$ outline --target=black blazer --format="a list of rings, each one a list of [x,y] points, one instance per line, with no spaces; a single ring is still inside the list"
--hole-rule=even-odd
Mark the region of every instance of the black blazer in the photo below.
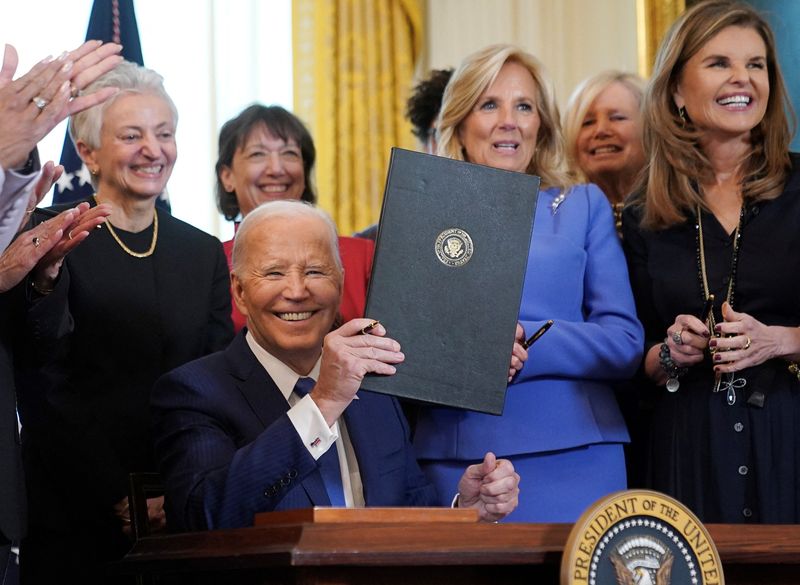
[[[20,326],[20,303],[13,300],[19,297],[19,290],[14,290],[0,295],[0,544],[5,539],[17,541],[23,536],[26,522],[26,505],[24,484],[16,410],[16,399],[13,372],[13,334]],[[24,175],[32,175],[41,169],[38,150],[34,147],[24,169],[17,172]],[[19,218],[14,219],[7,208],[7,217],[0,213],[0,232],[7,230],[12,233],[16,231]]]
[[[154,470],[149,427],[149,395],[153,382],[163,373],[186,362],[225,347],[233,335],[230,317],[229,273],[220,241],[160,210],[158,238],[154,255],[143,259],[128,255],[105,228],[96,231],[67,257],[53,293],[41,298],[29,297],[25,334],[30,338],[17,349],[17,384],[29,481],[52,493],[67,490],[85,506],[84,513],[107,511],[127,494],[128,472]],[[152,229],[134,235],[116,229],[117,234],[134,250],[145,250],[150,245]],[[35,521],[50,523],[58,521],[51,512]]]
[[[21,315],[14,308],[13,298],[20,292],[14,290],[0,295],[0,538],[17,541],[23,537],[26,520],[26,505],[22,463],[16,411],[16,400],[13,369],[13,358],[12,347],[13,333],[19,326]]]

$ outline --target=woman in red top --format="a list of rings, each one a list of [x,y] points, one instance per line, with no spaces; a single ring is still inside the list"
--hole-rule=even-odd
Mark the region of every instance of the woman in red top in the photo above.
[[[280,106],[265,106],[256,104],[249,107],[222,126],[219,138],[219,156],[216,164],[217,184],[217,202],[220,210],[228,220],[237,221],[261,204],[269,201],[283,199],[298,199],[316,204],[316,196],[311,183],[311,175],[316,156],[314,144],[309,132],[297,117]],[[339,236],[339,249],[345,272],[343,295],[340,307],[340,316],[344,321],[363,316],[369,277],[371,272],[374,243],[369,240]],[[237,332],[245,325],[245,319],[234,305],[232,311],[234,327]],[[230,267],[233,244],[232,240],[223,244]]]

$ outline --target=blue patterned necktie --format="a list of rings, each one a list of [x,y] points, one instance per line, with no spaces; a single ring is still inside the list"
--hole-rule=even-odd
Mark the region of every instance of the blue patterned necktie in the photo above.
[[[339,464],[336,444],[334,443],[317,461],[330,502],[332,507],[346,507],[341,474],[341,470]],[[295,393],[302,398],[313,388],[315,382],[312,378],[302,377],[298,379],[294,389]]]

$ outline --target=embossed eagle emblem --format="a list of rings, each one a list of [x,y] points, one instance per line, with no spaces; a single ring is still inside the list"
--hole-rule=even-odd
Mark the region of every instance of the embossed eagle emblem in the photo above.
[[[609,557],[615,569],[617,582],[620,585],[669,585],[671,580],[671,571],[674,560],[672,553],[657,540],[647,537],[635,537],[622,542]]]

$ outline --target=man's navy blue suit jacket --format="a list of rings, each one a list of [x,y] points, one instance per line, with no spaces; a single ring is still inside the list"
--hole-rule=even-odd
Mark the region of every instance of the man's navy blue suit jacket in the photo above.
[[[242,331],[227,349],[194,361],[172,371],[158,380],[151,396],[156,454],[166,486],[167,524],[174,532],[252,526],[255,513],[330,505],[318,467],[287,416],[289,404],[250,349]],[[399,404],[394,398],[360,390],[358,396],[347,408],[344,417],[359,467],[367,506],[434,506],[437,500],[435,490],[420,470],[410,443],[409,429]]]

